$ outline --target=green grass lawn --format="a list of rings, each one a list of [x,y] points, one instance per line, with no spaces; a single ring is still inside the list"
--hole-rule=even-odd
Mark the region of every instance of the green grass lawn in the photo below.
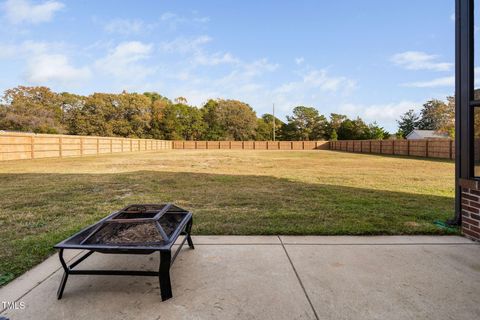
[[[174,150],[161,152],[108,155],[97,157],[34,160],[2,162],[0,166],[0,276],[4,282],[38,263],[53,252],[52,245],[117,209],[132,203],[152,203],[173,202],[192,211],[194,215],[194,234],[304,234],[327,235],[350,234],[444,234],[448,232],[433,225],[433,220],[450,218],[453,214],[454,196],[454,163],[449,161],[380,156],[326,151],[293,151]]]

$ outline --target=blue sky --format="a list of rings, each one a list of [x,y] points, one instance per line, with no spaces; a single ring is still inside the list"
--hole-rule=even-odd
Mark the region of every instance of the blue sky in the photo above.
[[[185,96],[190,103],[199,106],[210,98],[233,98],[249,103],[259,115],[271,111],[272,103],[276,105],[277,115],[283,118],[297,105],[313,106],[326,115],[333,112],[362,117],[369,122],[376,121],[392,132],[396,130],[396,118],[410,108],[417,109],[429,98],[443,99],[454,92],[454,0],[408,0],[386,1],[382,0],[292,1],[266,0],[260,1],[196,0],[182,1],[122,1],[10,0],[0,2],[0,91],[19,85],[46,85],[57,91],[68,91],[83,94],[96,92],[155,91],[170,98]]]

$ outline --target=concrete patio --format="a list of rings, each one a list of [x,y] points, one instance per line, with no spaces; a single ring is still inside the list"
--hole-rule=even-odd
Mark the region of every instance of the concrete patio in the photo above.
[[[146,277],[91,276],[70,276],[63,299],[57,302],[56,292],[62,273],[57,256],[53,256],[0,290],[1,315],[10,319],[245,319],[480,319],[480,245],[464,238],[455,236],[414,236],[340,237],[307,236],[303,237],[285,236],[195,236],[196,250],[183,249],[171,271],[174,298],[164,302],[160,301],[158,279]],[[158,255],[144,256],[94,254],[80,265],[86,267],[158,269]],[[15,302],[18,309],[5,309],[5,302]],[[70,259],[81,252],[77,251],[66,256]]]

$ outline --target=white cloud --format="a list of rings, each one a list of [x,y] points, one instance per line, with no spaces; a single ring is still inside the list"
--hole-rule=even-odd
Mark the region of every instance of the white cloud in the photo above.
[[[196,66],[214,66],[222,64],[235,64],[240,63],[240,60],[228,52],[218,52],[210,53],[204,48],[206,44],[211,43],[212,38],[206,35],[202,35],[194,38],[190,38],[180,37],[171,41],[162,42],[160,45],[160,50],[167,53],[176,53],[186,55],[191,55],[190,63]]]
[[[23,76],[26,81],[33,84],[74,85],[79,84],[91,76],[90,68],[86,66],[81,67],[77,67],[71,64],[68,54],[68,50],[64,43],[33,41],[29,40],[18,44],[0,44],[0,57],[4,59],[17,59],[22,61],[25,67],[23,71]]]
[[[263,58],[254,61],[250,63],[244,63],[242,69],[243,67],[243,72],[246,76],[250,77],[262,75],[267,72],[271,72],[275,71],[278,67],[279,65],[274,63],[270,63],[267,58]]]
[[[302,57],[297,57],[299,58],[295,58],[295,62],[297,65],[301,65],[304,61],[304,58]]]
[[[193,18],[194,23],[195,22],[202,23],[206,23],[210,21],[210,18],[208,17],[195,17],[197,18]]]
[[[320,70],[311,70],[304,74],[301,81],[296,81],[287,83],[282,85],[276,89],[277,92],[282,93],[289,93],[295,91],[303,91],[306,89],[318,89],[325,92],[329,92],[334,93],[340,91],[346,92],[350,91],[356,87],[356,81],[342,76],[333,76],[329,74],[324,68]]]
[[[154,67],[142,65],[140,61],[148,59],[150,56],[153,48],[153,44],[146,44],[138,41],[122,42],[112,50],[111,50],[107,56],[96,61],[95,65],[100,70],[108,74],[125,79],[142,79],[155,71]]]
[[[27,68],[25,74],[26,80],[31,83],[38,84],[54,83],[62,85],[78,83],[87,79],[91,76],[90,68],[86,67],[76,68],[70,64],[68,57],[62,54],[42,54],[32,57],[27,63]]]
[[[0,57],[7,59],[16,58],[27,58],[30,56],[37,55],[54,51],[65,51],[65,45],[61,43],[57,43],[40,41],[35,41],[29,40],[21,43],[16,44],[10,43],[0,43]]]
[[[261,77],[276,70],[278,65],[271,62],[264,58],[255,60],[251,62],[239,61],[231,66],[227,74],[215,76],[210,73],[204,74],[201,71],[197,72],[196,68],[186,72],[180,72],[176,73],[176,79],[187,80],[181,82],[172,88],[173,96],[178,95],[185,96],[189,102],[195,105],[201,105],[211,98],[221,98],[238,99],[252,104],[252,106],[261,106],[265,100],[271,101],[268,96],[270,93],[268,89],[261,80]]]
[[[455,77],[453,76],[448,76],[446,77],[442,77],[427,81],[414,82],[408,83],[403,84],[402,86],[409,87],[424,88],[445,87],[453,87],[455,84]]]
[[[14,24],[27,23],[35,24],[43,22],[47,22],[51,20],[56,12],[64,8],[64,4],[60,2],[56,1],[47,1],[43,3],[39,4],[33,4],[26,0],[8,0],[4,3],[3,7],[6,16],[9,21]]]
[[[335,92],[341,89],[353,89],[356,85],[356,81],[352,80],[345,77],[335,77],[328,74],[326,70],[314,70],[306,74],[303,78],[304,83],[310,86],[321,89],[321,90]]]
[[[201,17],[197,16],[191,17],[186,17],[175,13],[169,12],[164,12],[160,17],[160,22],[166,25],[171,29],[176,29],[179,25],[184,24],[194,24],[196,25],[208,23],[210,21],[209,17]]]
[[[16,45],[8,44],[0,44],[0,58],[5,59],[14,57],[18,51],[18,47]]]
[[[123,35],[127,35],[138,34],[151,30],[153,26],[145,23],[141,20],[119,19],[115,19],[106,23],[104,27],[105,31],[109,33],[115,33]]]
[[[404,101],[395,102],[384,104],[375,104],[371,105],[355,104],[348,103],[344,104],[339,107],[339,113],[345,114],[350,117],[354,117],[359,116],[368,123],[375,121],[380,124],[393,129],[396,125],[396,120],[403,114],[409,110],[412,109],[416,111],[420,110],[422,103],[404,100]]]
[[[175,30],[180,25],[186,25],[197,26],[207,23],[210,19],[206,17],[197,16],[197,13],[190,17],[183,16],[170,12],[164,12],[156,21],[149,22],[139,19],[133,19],[119,18],[113,19],[104,24],[104,30],[109,33],[114,33],[124,35],[137,35],[151,31],[159,27]]]
[[[449,87],[453,88],[455,85],[455,76],[453,75],[451,76],[441,77],[426,81],[411,82],[402,84],[402,86],[408,87],[423,88]],[[474,70],[475,87],[480,86],[480,67],[476,67]]]
[[[170,12],[165,12],[160,16],[160,20],[163,21],[176,20],[180,19],[180,16],[174,13]]]
[[[213,66],[223,64],[228,64],[237,63],[240,61],[230,53],[222,53],[218,52],[210,55],[200,52],[195,56],[194,60],[196,64],[201,65]]]
[[[438,56],[436,55],[430,55],[424,52],[414,51],[408,51],[401,53],[395,54],[391,59],[391,61],[398,65],[410,70],[420,70],[443,71],[450,71],[454,65],[452,63],[442,62],[437,62]]]
[[[183,54],[195,52],[200,51],[202,46],[212,41],[212,38],[206,35],[202,35],[194,38],[188,38],[180,37],[174,40],[162,42],[160,45],[160,49],[165,52],[174,53],[179,53]]]

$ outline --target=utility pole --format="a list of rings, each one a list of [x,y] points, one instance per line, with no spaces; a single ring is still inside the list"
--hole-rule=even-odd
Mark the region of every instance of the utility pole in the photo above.
[[[275,141],[275,105],[273,102],[273,141]]]

